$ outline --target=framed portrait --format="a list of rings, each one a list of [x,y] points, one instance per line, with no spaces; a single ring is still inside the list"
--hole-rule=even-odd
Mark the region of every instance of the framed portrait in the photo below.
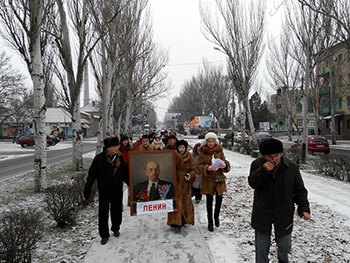
[[[175,152],[172,150],[163,150],[161,151],[133,151],[129,152],[130,194],[130,202],[131,200],[130,211],[132,216],[145,214],[162,213],[168,213],[176,210],[176,204],[177,184],[176,169]]]

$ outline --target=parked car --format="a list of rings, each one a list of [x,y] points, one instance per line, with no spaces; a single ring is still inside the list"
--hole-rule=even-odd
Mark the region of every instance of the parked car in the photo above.
[[[35,139],[33,134],[26,134],[28,135],[21,136],[18,140],[18,144],[20,144],[23,148],[27,148],[29,146],[34,146],[35,144]],[[46,146],[48,147],[52,145],[55,145],[55,142],[48,137],[47,136],[46,142]]]
[[[267,132],[259,132],[255,133],[255,134],[257,142],[257,143],[259,146],[262,142],[273,138],[271,134]]]
[[[19,135],[15,136],[15,141],[18,145],[19,141],[18,143],[19,138],[23,137],[22,136],[30,134],[33,135],[32,133],[20,133],[22,134],[17,134]]]
[[[238,132],[234,134],[234,141],[237,142],[241,142],[242,140],[242,133],[240,132]],[[248,143],[251,139],[251,138],[246,132],[245,134],[245,141]]]
[[[307,148],[308,152],[312,154],[316,152],[324,152],[322,153],[328,154],[330,153],[330,149],[329,144],[326,138],[322,136],[318,135],[308,135],[307,138]],[[300,136],[291,147],[292,148],[301,148],[302,146],[302,139]]]

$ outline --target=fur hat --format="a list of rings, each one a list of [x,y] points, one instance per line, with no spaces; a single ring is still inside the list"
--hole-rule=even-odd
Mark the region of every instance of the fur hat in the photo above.
[[[215,140],[215,144],[218,145],[220,144],[219,139],[218,141],[217,135],[213,132],[209,132],[205,135],[204,142],[203,140],[201,144],[202,146],[206,145],[207,140],[209,139],[213,139]]]
[[[118,137],[114,136],[116,137],[109,137],[104,139],[104,147],[107,148],[114,146],[118,146],[119,145],[119,141]]]
[[[269,155],[279,153],[283,153],[283,143],[280,141],[276,139],[271,139],[264,141],[260,144],[259,149],[261,154],[264,155]]]
[[[184,140],[178,140],[176,143],[176,147],[177,149],[180,145],[184,145],[187,150],[188,144],[188,142]]]

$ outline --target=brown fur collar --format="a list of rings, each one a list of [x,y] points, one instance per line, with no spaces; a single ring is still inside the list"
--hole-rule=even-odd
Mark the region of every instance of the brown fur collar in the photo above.
[[[219,152],[223,151],[223,149],[221,145],[219,144],[217,145],[213,148],[211,148],[211,149],[205,146],[201,146],[199,149],[199,151],[203,152],[205,154],[209,154],[211,155],[217,152]]]

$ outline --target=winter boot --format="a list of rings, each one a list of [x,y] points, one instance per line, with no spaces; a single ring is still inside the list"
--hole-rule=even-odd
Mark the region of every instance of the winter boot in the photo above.
[[[213,196],[208,194],[207,196],[206,194],[206,203],[207,213],[208,225],[208,229],[211,233],[212,232],[214,231],[213,224],[213,209],[212,205],[213,201]]]
[[[219,216],[222,202],[222,196],[220,196],[216,194],[216,198],[215,207],[214,216],[215,226],[218,227],[220,226]]]

